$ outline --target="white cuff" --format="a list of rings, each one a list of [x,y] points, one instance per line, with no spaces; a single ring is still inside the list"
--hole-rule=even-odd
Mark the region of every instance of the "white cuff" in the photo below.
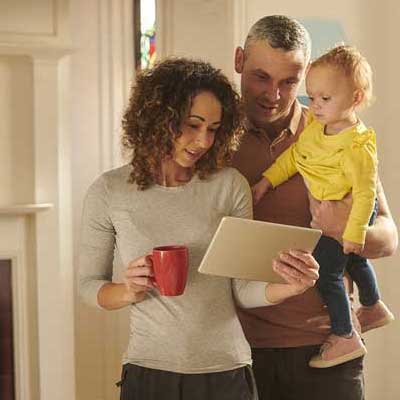
[[[266,288],[268,283],[264,282],[254,281],[249,281],[238,279],[233,279],[233,291],[235,299],[238,305],[242,308],[253,308],[265,306],[270,305],[266,297]]]

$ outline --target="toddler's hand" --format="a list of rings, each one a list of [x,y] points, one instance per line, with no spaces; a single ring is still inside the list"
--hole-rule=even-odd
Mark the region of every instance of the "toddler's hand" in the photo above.
[[[360,255],[363,249],[364,245],[362,244],[351,242],[352,241],[343,240],[343,250],[344,254],[348,254],[353,253],[359,255]]]
[[[252,187],[253,203],[255,205],[260,201],[262,197],[266,194],[271,187],[272,186],[268,180],[269,179],[263,178],[261,180]]]

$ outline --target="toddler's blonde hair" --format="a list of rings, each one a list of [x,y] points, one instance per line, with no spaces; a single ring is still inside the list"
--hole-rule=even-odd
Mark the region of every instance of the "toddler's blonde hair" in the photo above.
[[[364,56],[355,47],[347,45],[341,44],[331,49],[316,59],[311,64],[310,69],[319,66],[331,66],[343,71],[346,76],[350,78],[353,82],[355,89],[360,90],[363,94],[363,98],[358,107],[363,108],[368,106],[373,102],[372,83],[372,70],[370,65]]]

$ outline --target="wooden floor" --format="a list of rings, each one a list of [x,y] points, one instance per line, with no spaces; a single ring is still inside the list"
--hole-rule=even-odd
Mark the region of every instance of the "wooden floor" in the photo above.
[[[11,261],[5,260],[0,260],[0,400],[14,400],[14,374],[13,351],[12,309],[11,275]]]

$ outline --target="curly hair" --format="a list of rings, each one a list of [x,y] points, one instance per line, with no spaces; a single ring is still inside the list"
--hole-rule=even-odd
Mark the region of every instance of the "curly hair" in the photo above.
[[[130,163],[133,167],[130,177],[130,183],[136,183],[139,189],[143,190],[155,183],[159,173],[162,160],[173,152],[174,142],[181,134],[181,127],[190,111],[194,97],[201,92],[209,91],[221,102],[222,112],[221,124],[216,134],[213,145],[194,166],[194,172],[202,179],[222,168],[230,162],[233,151],[237,148],[242,131],[240,123],[242,115],[239,96],[233,88],[230,82],[219,70],[212,67],[209,63],[185,58],[169,58],[158,63],[151,69],[142,71],[137,77],[136,82],[132,88],[129,104],[123,116],[122,123],[123,132],[122,139],[123,149],[128,151],[130,155]]]
[[[372,68],[364,56],[360,52],[359,50],[352,46],[340,44],[327,51],[311,63],[310,68],[321,66],[330,66],[336,68],[341,71],[352,80],[354,87],[363,93],[363,99],[359,106],[360,108],[370,105],[373,100]]]

